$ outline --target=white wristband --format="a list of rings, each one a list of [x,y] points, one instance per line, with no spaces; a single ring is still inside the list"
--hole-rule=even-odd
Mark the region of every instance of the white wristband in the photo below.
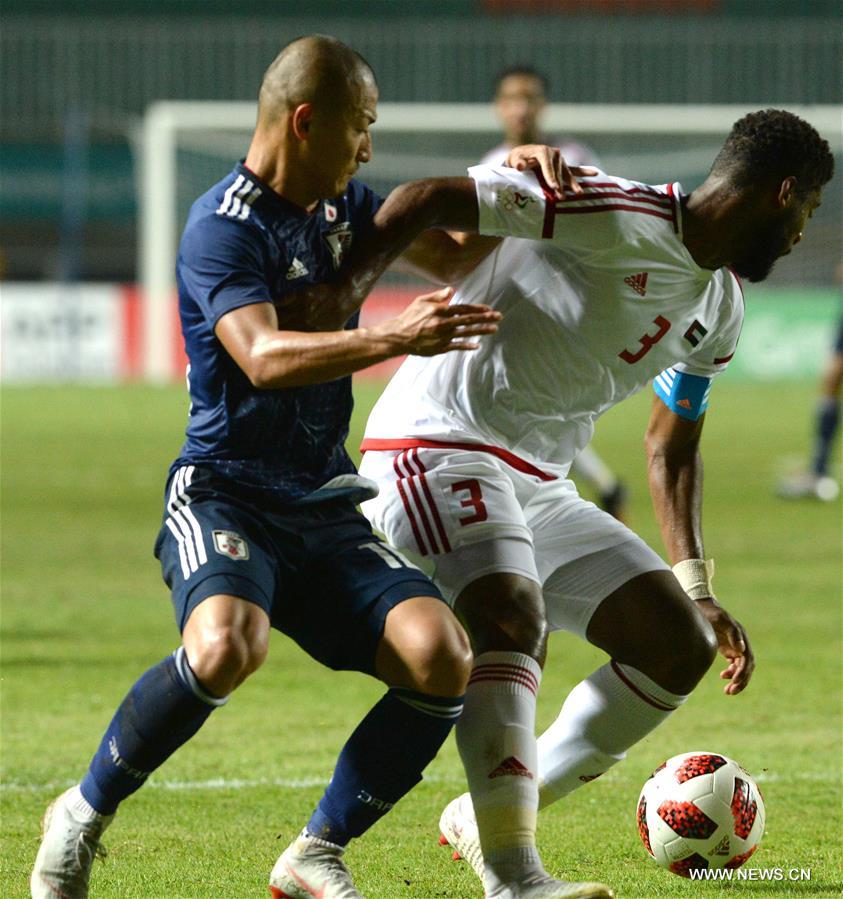
[[[672,569],[680,584],[691,599],[697,600],[707,598],[715,598],[711,584],[714,574],[714,563],[712,559],[707,560],[699,559],[686,559],[674,565]]]

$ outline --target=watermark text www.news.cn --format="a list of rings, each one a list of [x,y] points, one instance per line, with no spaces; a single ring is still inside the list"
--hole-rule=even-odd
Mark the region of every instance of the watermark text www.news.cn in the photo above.
[[[691,869],[689,873],[692,880],[737,881],[811,881],[811,869],[794,867],[788,868],[774,867],[776,868],[698,869]]]

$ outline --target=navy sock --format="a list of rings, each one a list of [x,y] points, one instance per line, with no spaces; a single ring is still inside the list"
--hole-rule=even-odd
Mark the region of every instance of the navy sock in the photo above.
[[[340,845],[365,832],[422,778],[422,771],[435,756],[461,713],[464,697],[436,697],[404,689],[393,688],[373,707],[351,736],[341,752],[330,783],[306,829],[310,834]]]
[[[838,399],[831,397],[822,399],[816,412],[816,427],[815,450],[813,462],[813,472],[818,476],[823,476],[827,473],[828,463],[835,435],[838,428],[840,417],[840,409]]]
[[[215,707],[227,701],[212,696],[202,689],[188,665],[184,650],[181,648],[148,671],[137,681],[118,708],[105,733],[80,786],[83,797],[101,814],[112,814],[122,800],[141,787],[150,773],[158,767],[178,748],[196,733]]]

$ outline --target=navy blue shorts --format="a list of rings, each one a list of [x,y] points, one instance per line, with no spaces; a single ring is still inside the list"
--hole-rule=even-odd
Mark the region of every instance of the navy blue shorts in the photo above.
[[[388,611],[404,600],[416,596],[442,596],[429,579],[399,553],[372,533],[371,527],[350,500],[339,498],[297,506],[275,504],[205,469],[187,465],[177,470],[167,486],[163,524],[154,548],[166,583],[170,587],[178,626],[182,631],[192,610],[208,597],[219,594],[233,595],[255,603],[266,611],[273,627],[285,633],[313,657],[330,668],[374,674],[374,660]]]

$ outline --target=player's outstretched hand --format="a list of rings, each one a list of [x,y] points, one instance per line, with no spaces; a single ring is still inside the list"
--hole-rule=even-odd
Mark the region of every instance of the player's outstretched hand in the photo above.
[[[576,178],[597,175],[599,170],[590,166],[569,167],[561,153],[560,148],[543,145],[530,144],[513,148],[506,160],[506,165],[520,171],[530,168],[539,170],[546,184],[555,194],[557,199],[564,200],[567,192],[576,195],[584,192]]]
[[[464,351],[478,349],[479,343],[466,339],[493,333],[497,330],[501,314],[485,305],[475,304],[464,304],[448,305],[453,293],[453,288],[448,287],[416,297],[397,318],[377,326],[373,329],[392,342],[396,342],[401,352],[424,356],[430,356],[452,351]]]
[[[755,667],[755,659],[745,630],[742,625],[712,598],[696,601],[697,606],[706,617],[714,629],[718,642],[718,650],[727,660],[729,664],[720,674],[721,678],[729,681],[723,691],[728,695],[735,695],[743,691],[748,684]]]

